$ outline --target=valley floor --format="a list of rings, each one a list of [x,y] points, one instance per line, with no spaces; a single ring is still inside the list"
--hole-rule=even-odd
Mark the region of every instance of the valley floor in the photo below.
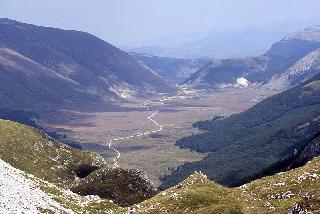
[[[227,116],[234,113],[240,112],[254,105],[259,101],[275,93],[274,91],[269,91],[246,88],[235,88],[231,89],[224,89],[210,92],[185,90],[183,94],[179,98],[170,100],[163,102],[158,102],[166,96],[160,95],[151,99],[152,101],[149,112],[143,107],[144,99],[132,99],[128,102],[118,103],[118,110],[94,112],[63,112],[67,115],[69,113],[73,115],[72,119],[68,121],[51,121],[42,125],[48,128],[54,129],[61,133],[65,134],[82,143],[86,149],[99,153],[112,165],[116,153],[108,148],[108,144],[111,139],[116,138],[129,136],[133,134],[155,130],[158,130],[154,123],[146,118],[156,111],[158,108],[159,112],[154,118],[163,128],[161,132],[144,136],[116,142],[113,146],[122,153],[119,162],[121,168],[133,168],[145,171],[154,184],[159,185],[159,176],[166,174],[169,170],[187,162],[201,160],[205,155],[176,147],[174,144],[178,138],[200,132],[192,127],[192,123],[201,120],[206,120],[218,115]]]

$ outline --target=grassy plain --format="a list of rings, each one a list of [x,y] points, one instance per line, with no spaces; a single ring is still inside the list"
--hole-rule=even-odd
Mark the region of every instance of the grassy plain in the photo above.
[[[73,115],[72,119],[61,122],[51,122],[44,125],[66,134],[74,139],[83,143],[84,148],[99,153],[111,164],[116,154],[106,146],[110,139],[128,136],[134,134],[158,129],[147,117],[151,115],[157,108],[159,112],[154,119],[164,127],[160,133],[130,139],[122,141],[117,141],[114,145],[121,153],[121,157],[119,161],[120,166],[124,168],[134,168],[144,170],[155,184],[159,184],[158,177],[169,172],[169,168],[175,168],[186,162],[197,161],[202,159],[204,155],[179,148],[174,145],[175,141],[181,137],[197,133],[200,131],[191,127],[194,121],[209,119],[217,115],[227,116],[247,109],[274,92],[245,88],[234,88],[210,92],[204,91],[187,91],[184,96],[177,99],[170,100],[163,103],[159,102],[166,95],[160,95],[151,99],[155,101],[150,104],[150,112],[141,106],[147,100],[143,99],[132,99],[128,102],[121,102],[117,103],[119,108],[111,111],[88,112],[68,112]]]

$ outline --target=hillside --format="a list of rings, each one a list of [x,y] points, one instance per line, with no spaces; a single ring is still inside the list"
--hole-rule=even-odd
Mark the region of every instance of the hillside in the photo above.
[[[316,49],[307,54],[296,62],[284,72],[277,74],[273,75],[269,81],[264,85],[268,89],[279,90],[283,90],[289,88],[294,85],[296,85],[300,83],[309,79],[318,73],[319,73],[320,67],[320,49]]]
[[[24,173],[14,168],[5,162],[0,159],[0,169],[2,174],[0,178],[0,184],[1,182],[0,190],[1,194],[0,213],[26,213],[28,212],[37,213],[41,210],[50,210],[55,213],[62,212],[71,213],[71,211],[64,208],[57,202],[51,198],[44,192],[33,182],[24,177],[25,175]]]
[[[163,79],[149,68],[141,64],[127,53],[88,33],[71,30],[64,30],[53,28],[30,25],[7,19],[0,19],[0,69],[1,73],[0,84],[2,87],[0,98],[2,103],[8,103],[5,107],[16,106],[34,107],[31,103],[35,102],[39,105],[75,106],[83,104],[93,104],[104,100],[130,96],[139,96],[159,92],[172,92],[176,90]]]
[[[143,173],[135,170],[127,170],[110,168],[100,156],[94,153],[74,149],[54,140],[36,129],[10,121],[0,120],[0,159],[6,162],[12,166],[24,172],[42,180],[54,184],[58,187],[66,189],[70,189],[84,196],[93,194],[89,186],[94,186],[94,193],[106,199],[112,200],[116,203],[123,206],[130,205],[141,201],[155,194],[155,189]]]
[[[205,175],[200,172],[195,172],[182,182],[174,187],[160,193],[152,198],[127,208],[122,208],[117,206],[111,201],[94,196],[83,197],[19,170],[0,160],[0,168],[2,173],[0,190],[5,198],[0,203],[0,210],[3,214],[9,211],[14,212],[51,213],[173,213],[231,213],[229,214],[242,213],[299,213],[299,211],[310,212],[317,214],[320,210],[320,181],[320,158],[314,158],[304,166],[287,172],[283,172],[272,176],[263,178],[244,185],[238,188],[230,188],[219,185],[207,179]]]
[[[198,70],[211,61],[207,59],[183,59],[166,57],[162,57],[150,55],[135,53],[131,53],[136,59],[142,62],[156,72],[161,76],[172,83],[176,84],[181,83],[191,75]]]
[[[2,173],[0,190],[1,194],[0,211],[2,213],[19,213],[34,214],[43,213],[84,214],[109,213],[115,212],[117,213],[124,212],[124,209],[116,205],[112,201],[103,199],[97,196],[80,196],[66,189],[63,189],[53,184],[41,179],[37,178],[30,174],[26,173],[11,166],[7,163],[1,160],[0,161],[0,168]]]
[[[311,159],[315,157],[319,156],[320,152],[320,132],[311,142],[307,144],[293,160],[290,167],[299,166],[303,165],[304,164]]]
[[[102,102],[99,96],[86,92],[85,88],[75,82],[60,75],[51,70],[46,68],[38,63],[29,59],[18,53],[8,48],[0,48],[0,70],[1,74],[0,83],[1,95],[0,93],[1,107],[4,108],[20,108],[24,109],[28,108],[30,109],[35,108],[53,106],[51,107],[66,106],[83,105],[86,103]]]
[[[235,84],[237,78],[242,77],[246,78],[250,82],[252,86],[262,85],[266,84],[267,89],[283,90],[295,86],[300,83],[318,73],[317,65],[319,61],[317,54],[320,47],[320,42],[318,38],[320,37],[320,28],[315,26],[289,35],[280,41],[273,44],[271,48],[264,54],[260,56],[254,57],[234,58],[213,60],[213,61],[198,71],[184,82],[196,87],[201,88],[217,88],[227,85],[231,86]]]
[[[287,172],[283,172],[272,176],[263,178],[244,185],[238,188],[230,188],[219,185],[207,179],[204,174],[197,172],[194,173],[181,183],[174,187],[160,193],[154,197],[141,203],[134,208],[135,213],[170,213],[174,214],[187,213],[226,213],[230,214],[261,213],[259,214],[274,213],[281,214],[312,213],[316,214],[320,213],[320,158],[318,157],[309,162],[305,166]]]
[[[319,214],[320,206],[320,181],[320,161],[318,157],[310,161],[306,165],[296,169],[260,179],[244,185],[239,188],[230,188],[222,186],[207,179],[205,175],[199,172],[194,172],[185,180],[174,187],[159,193],[150,199],[155,192],[151,188],[143,173],[133,170],[128,171],[120,169],[106,168],[103,160],[95,154],[76,150],[65,146],[44,135],[35,129],[9,121],[0,120],[0,168],[2,173],[0,190],[3,198],[0,203],[0,212],[7,212],[58,213],[191,213],[280,213],[303,211],[307,210]],[[319,135],[312,139],[297,157],[305,157],[319,150]],[[67,189],[70,188],[80,196]],[[125,207],[119,207],[117,203]]]
[[[320,74],[310,80],[298,86],[277,95],[268,98],[249,109],[241,113],[233,115],[225,119],[214,119],[210,121],[195,122],[194,126],[206,131],[206,133],[195,135],[180,139],[175,144],[181,147],[208,153],[208,155],[201,161],[185,164],[169,175],[162,178],[163,182],[162,189],[176,184],[184,179],[194,171],[199,170],[206,174],[209,178],[222,184],[233,185],[237,185],[250,180],[250,177],[260,172],[266,168],[274,164],[292,157],[295,153],[300,151],[320,130],[320,93],[319,86]]]

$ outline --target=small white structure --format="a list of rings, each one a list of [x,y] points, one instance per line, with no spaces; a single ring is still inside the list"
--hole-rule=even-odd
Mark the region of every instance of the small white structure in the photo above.
[[[239,79],[238,77],[236,81],[238,85],[239,84],[241,86],[245,87],[249,86],[249,81],[243,77],[239,77]]]

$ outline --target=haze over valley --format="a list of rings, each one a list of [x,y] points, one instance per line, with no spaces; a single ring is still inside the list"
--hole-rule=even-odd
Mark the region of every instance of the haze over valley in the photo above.
[[[3,175],[0,178],[0,213],[212,213],[286,213],[291,214],[320,213],[320,139],[320,17],[316,9],[320,4],[316,1],[282,1],[256,2],[248,0],[242,2],[226,1],[159,1],[133,0],[85,2],[71,1],[42,2],[33,0],[29,3],[5,0],[0,10],[0,166]],[[292,13],[300,15],[292,18]]]

